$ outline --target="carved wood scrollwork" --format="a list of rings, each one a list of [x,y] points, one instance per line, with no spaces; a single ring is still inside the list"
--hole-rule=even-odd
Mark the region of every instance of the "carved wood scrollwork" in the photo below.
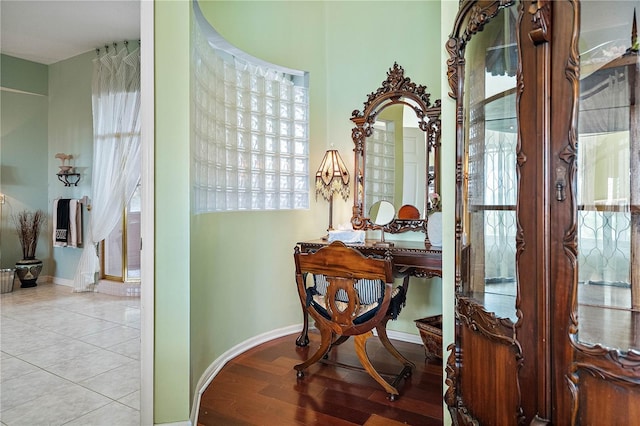
[[[580,79],[579,70],[579,31],[576,24],[571,35],[570,51],[565,70],[565,75],[570,84],[573,99],[570,109],[570,123],[567,136],[568,143],[561,151],[558,156],[560,161],[567,165],[569,182],[574,182],[577,170],[578,124]],[[567,198],[564,202],[569,204],[571,222],[564,233],[563,242],[563,250],[574,276],[572,280],[573,284],[570,293],[570,317],[569,332],[573,339],[578,330],[577,307],[577,297],[578,267],[577,263],[578,253],[577,237],[578,231],[577,217],[574,189],[573,185],[569,185],[567,189]],[[579,8],[576,1],[572,1],[574,14],[573,21],[579,23]]]
[[[388,231],[386,232],[397,233],[409,230],[412,231],[419,231],[424,232],[425,230],[426,222],[423,220],[402,220],[401,222],[396,220],[388,225],[385,230],[388,229]]]
[[[413,270],[412,275],[418,278],[426,278],[441,277],[441,271],[436,271],[421,269],[417,269],[417,268]]]
[[[640,352],[635,350],[630,350],[626,352],[622,352],[617,349],[604,347],[599,344],[591,345],[587,345],[577,342],[575,335],[571,335],[571,344],[578,350],[577,356],[578,360],[573,365],[572,374],[579,369],[585,369],[591,372],[592,375],[617,381],[629,384],[640,385]]]
[[[440,140],[441,132],[441,121],[440,116],[432,120],[430,119],[425,129],[420,129],[427,133],[427,141],[429,149],[439,149],[441,144]],[[438,99],[436,102],[436,107],[441,107],[441,100]]]
[[[362,127],[359,126],[352,129],[352,138],[355,143],[355,149],[359,151],[363,151],[364,140],[366,136],[364,132]],[[354,113],[356,112],[355,110]]]
[[[459,357],[457,353],[459,349],[453,342],[446,349],[450,352],[447,360],[445,369],[446,375],[445,383],[447,386],[444,399],[447,405],[451,408],[456,406],[457,385],[459,373],[458,362]]]
[[[366,103],[365,101],[363,111],[355,110],[352,113],[352,119],[359,117],[367,117],[371,125],[375,122],[375,115],[371,116],[368,113],[377,107],[380,103],[387,98],[383,96],[389,94],[400,97],[403,94],[395,92],[407,92],[404,94],[412,94],[422,102],[425,106],[424,110],[416,110],[416,113],[419,118],[423,118],[427,108],[431,107],[430,94],[426,92],[427,88],[423,85],[418,85],[409,78],[404,76],[404,69],[395,62],[393,66],[387,73],[387,78],[376,91],[369,94]],[[421,129],[426,131],[427,123],[420,123]],[[437,100],[435,106],[439,106],[441,100]]]
[[[486,311],[482,305],[480,305],[474,300],[470,298],[457,296],[457,312],[459,319],[465,323],[469,329],[479,332],[487,338],[493,341],[506,345],[512,345],[516,347],[516,352],[521,354],[521,349],[519,343],[516,339],[516,328],[514,323],[510,319],[496,317],[495,313]]]
[[[575,339],[571,339],[574,346],[581,352],[580,356],[581,360],[572,363],[569,374],[565,377],[572,397],[572,408],[571,412],[572,418],[571,424],[577,424],[577,417],[579,410],[580,394],[580,372],[583,371],[598,379],[609,381],[619,386],[630,387],[636,387],[640,385],[640,352],[632,350],[625,354],[622,353],[618,350],[605,348],[599,345],[588,347],[581,345],[576,345]]]
[[[579,381],[579,377],[578,372],[581,370],[586,371],[594,377],[615,382],[621,385],[633,385],[637,386],[640,382],[637,378],[620,375],[607,370],[590,364],[582,363],[574,363],[572,366],[572,373],[570,376],[570,380],[577,385]]]
[[[514,0],[501,0],[485,4],[474,4],[470,13],[467,27],[462,38],[466,43],[473,35],[483,30],[486,23],[498,13],[500,9],[514,4]]]
[[[447,42],[445,47],[450,57],[447,61],[447,75],[450,88],[449,96],[454,99],[458,99],[458,81],[460,77],[458,72],[461,66],[464,65],[464,49],[467,43],[473,35],[481,31],[489,20],[498,14],[501,9],[510,6],[516,2],[513,0],[500,0],[489,3],[475,4],[471,5],[471,10],[467,10],[462,5],[457,17],[453,35]]]
[[[516,163],[518,179],[518,194],[522,191],[522,182],[520,176],[522,176],[524,166],[528,160],[527,155],[523,149],[523,144],[522,127],[518,124],[518,136],[516,146]],[[521,108],[521,102],[525,87],[522,65],[522,49],[518,48],[518,62],[516,76],[517,83],[516,98],[516,116],[522,117]],[[516,248],[516,265],[519,265],[526,246],[525,234],[520,220],[516,220],[516,234],[515,238]],[[523,318],[521,308],[522,301],[519,296],[516,300],[516,314],[519,319]],[[521,197],[517,197],[516,206],[516,216],[518,217],[522,207],[521,204],[522,200]],[[521,47],[522,43],[520,31],[516,31],[517,45]],[[518,287],[518,294],[520,294],[520,269],[518,269],[516,282]],[[523,19],[524,14],[521,6],[519,13],[519,22]]]
[[[529,8],[529,12],[532,16],[532,21],[534,29],[530,31],[529,36],[532,42],[536,45],[543,43],[549,42],[551,31],[551,0],[533,0]]]
[[[449,54],[449,59],[447,59],[447,78],[451,91],[447,94],[453,99],[458,99],[458,70],[460,66],[464,61],[460,55],[458,45],[459,47],[458,39],[454,38],[450,38],[447,42],[445,46],[446,49]]]

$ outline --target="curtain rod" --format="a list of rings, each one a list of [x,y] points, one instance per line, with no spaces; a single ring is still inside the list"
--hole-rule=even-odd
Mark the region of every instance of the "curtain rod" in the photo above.
[[[112,47],[117,52],[118,43],[114,41],[111,45],[107,44],[106,44],[101,48],[96,48],[95,51],[96,51],[96,55],[99,56],[102,49],[103,51],[104,49],[104,53],[107,54],[109,53],[109,48]],[[128,49],[129,41],[130,40],[124,40],[123,43],[128,53],[129,51],[129,47]],[[138,38],[137,42],[139,47],[141,45],[141,41]]]

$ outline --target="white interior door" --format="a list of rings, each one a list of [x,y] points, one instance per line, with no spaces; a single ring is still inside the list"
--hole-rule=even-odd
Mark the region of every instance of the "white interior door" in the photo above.
[[[403,164],[404,168],[403,183],[403,205],[409,204],[415,206],[422,212],[425,205],[425,197],[424,184],[426,177],[426,133],[416,127],[404,127],[403,132]]]

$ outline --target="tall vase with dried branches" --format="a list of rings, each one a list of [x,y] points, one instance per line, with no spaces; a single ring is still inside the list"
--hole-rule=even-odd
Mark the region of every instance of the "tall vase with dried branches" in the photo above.
[[[37,279],[41,272],[43,266],[43,262],[35,257],[39,234],[42,227],[46,221],[46,216],[43,210],[38,210],[31,212],[25,210],[13,216],[15,226],[17,235],[22,248],[23,259],[16,263],[16,274],[21,282],[21,287],[33,287],[37,285]]]

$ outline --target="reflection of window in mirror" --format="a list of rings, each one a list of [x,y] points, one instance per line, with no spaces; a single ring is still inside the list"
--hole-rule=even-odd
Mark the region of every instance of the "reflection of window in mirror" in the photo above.
[[[394,203],[394,198],[396,183],[396,178],[395,174],[396,166],[396,160],[395,145],[396,134],[401,134],[402,130],[400,125],[396,133],[396,120],[381,114],[374,124],[372,134],[367,140],[367,160],[365,166],[365,187],[367,188],[365,196],[365,207],[373,206],[375,202],[383,200]]]
[[[592,31],[584,30],[580,32],[580,92],[578,126],[577,202],[578,206],[578,313],[580,320],[579,341],[590,343],[598,343],[608,347],[640,349],[640,334],[632,332],[637,328],[632,309],[640,310],[640,269],[633,257],[640,249],[639,233],[640,225],[638,214],[631,213],[640,201],[640,179],[637,162],[631,168],[632,152],[640,152],[640,115],[635,101],[640,95],[638,84],[640,70],[637,51],[631,51],[634,7],[640,7],[640,2],[617,2],[615,7],[604,6],[595,2],[585,2],[580,6],[583,28],[598,28]],[[602,18],[607,15],[607,31],[600,30]]]
[[[381,200],[389,201],[397,208],[404,205],[413,205],[421,212],[421,218],[425,215],[426,208],[425,204],[426,200],[425,182],[427,162],[427,154],[426,133],[418,128],[418,119],[414,110],[410,107],[398,104],[386,108],[378,114],[373,130],[372,136],[367,139],[366,155],[367,159],[365,172],[366,180],[365,209]],[[433,164],[433,153],[431,153],[429,164]]]

